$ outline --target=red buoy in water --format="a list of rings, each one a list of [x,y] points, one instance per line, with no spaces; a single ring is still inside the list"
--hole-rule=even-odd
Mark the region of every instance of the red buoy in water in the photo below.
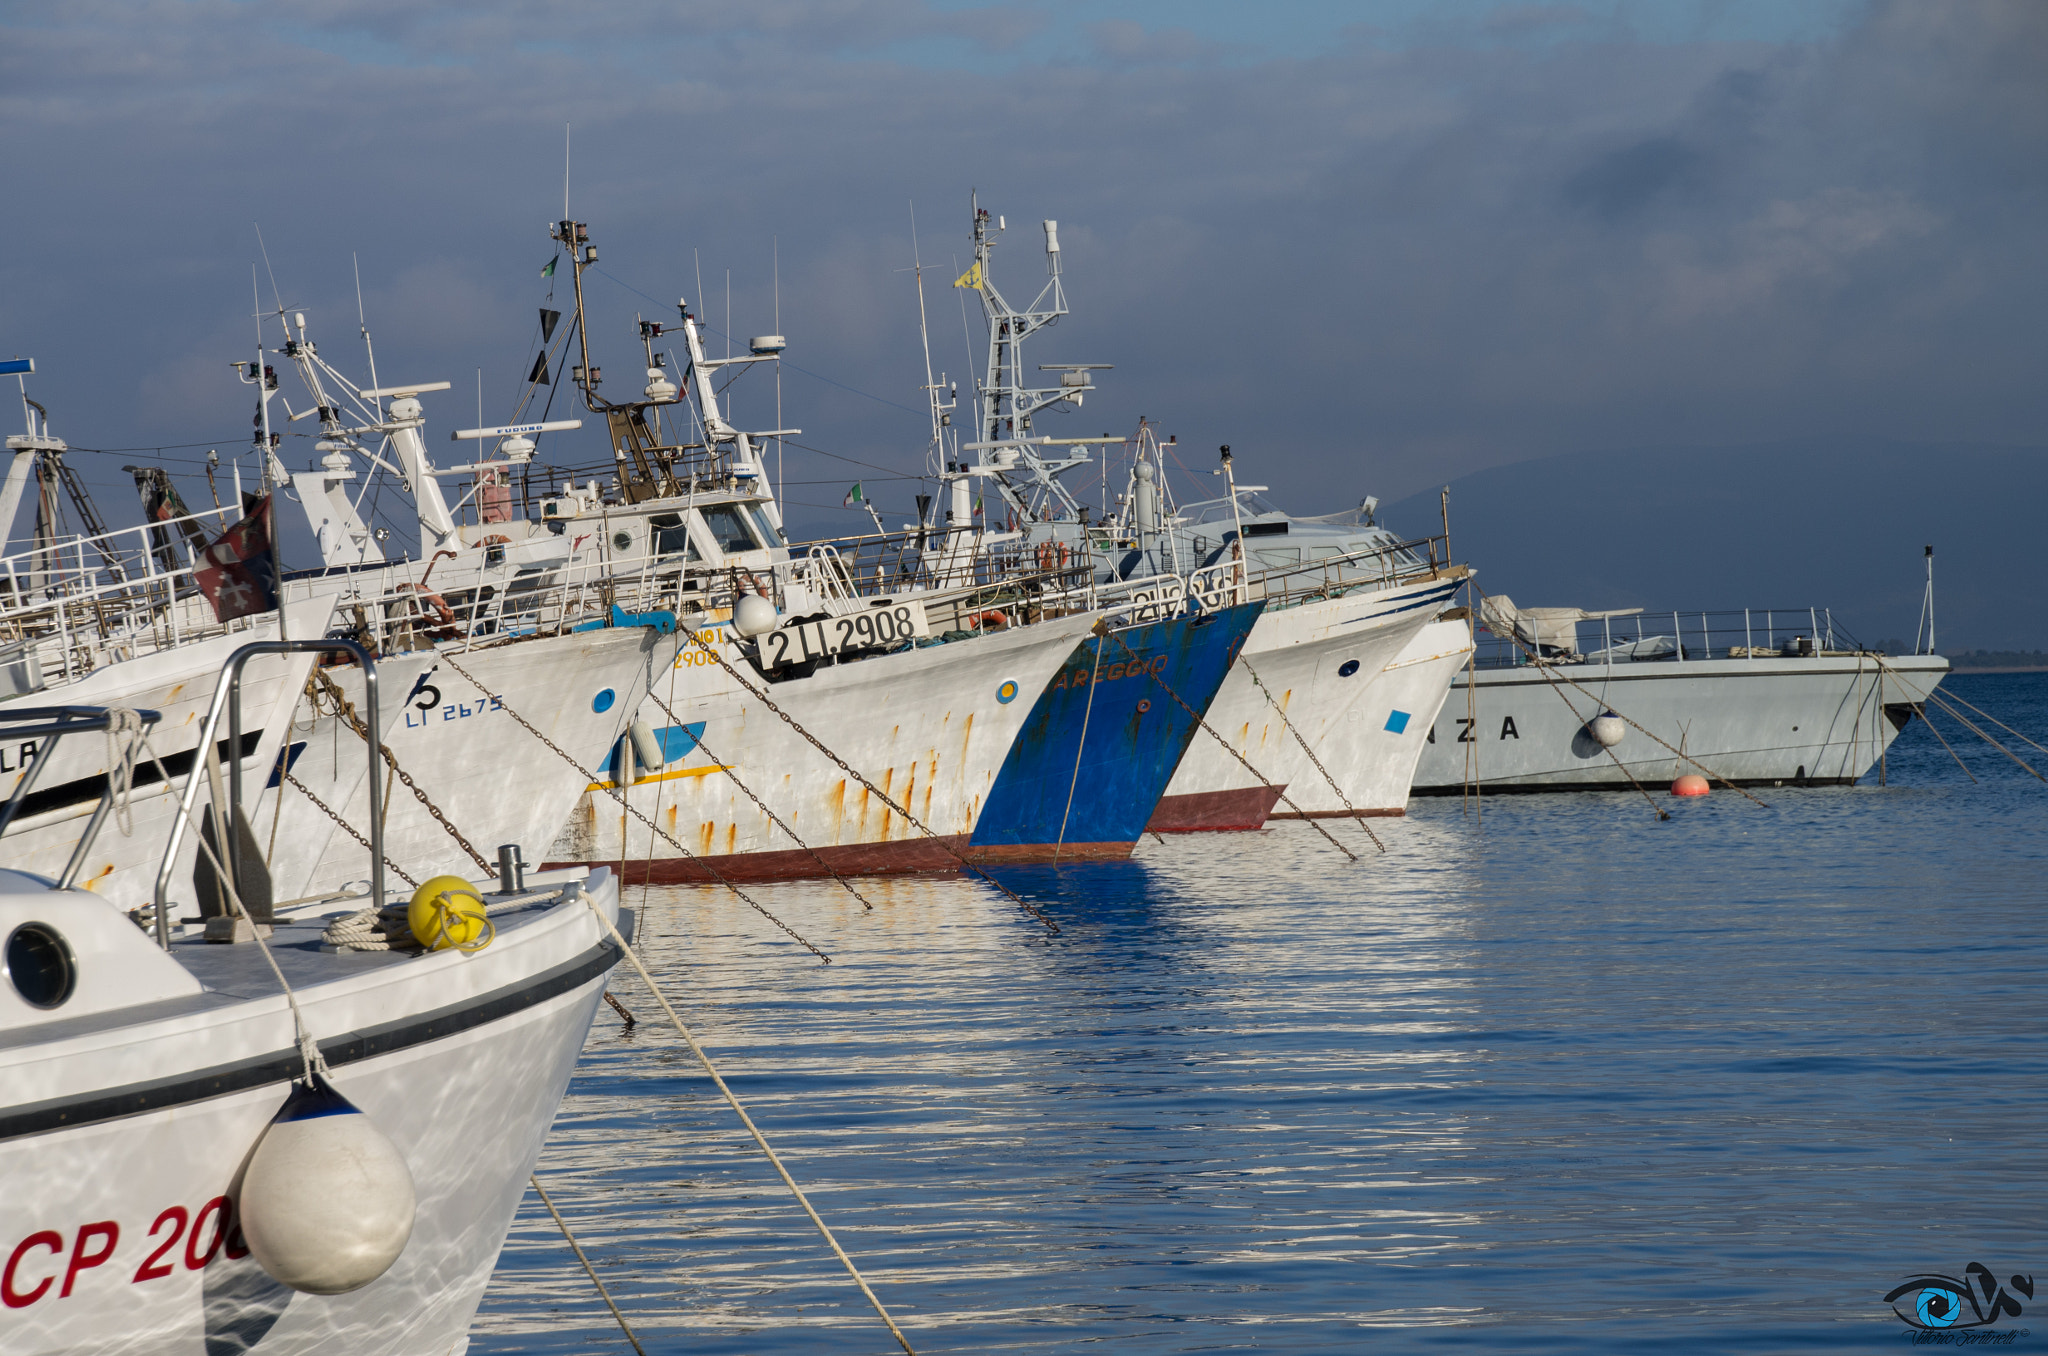
[[[1706,778],[1697,774],[1686,774],[1678,778],[1672,783],[1670,794],[1679,797],[1707,796],[1711,788]]]

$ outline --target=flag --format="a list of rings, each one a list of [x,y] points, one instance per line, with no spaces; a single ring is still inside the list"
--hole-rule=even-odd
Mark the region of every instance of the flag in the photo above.
[[[856,482],[850,489],[843,498],[842,507],[850,507],[867,502],[864,497],[861,483]]]
[[[197,524],[190,520],[188,509],[165,471],[159,467],[130,467],[144,506],[144,516],[150,524],[150,547],[166,572],[174,572],[180,567],[172,545],[172,534],[168,527],[155,525],[180,520],[178,531],[195,556],[205,548],[205,538]]]
[[[978,516],[983,514],[983,502],[982,497],[977,496],[974,502],[971,516]]]
[[[982,265],[978,259],[973,266],[952,283],[954,288],[967,287],[978,289],[983,286]]]
[[[559,260],[559,252],[540,270],[540,276],[547,278],[552,278],[555,274],[556,266]]]
[[[527,379],[529,385],[550,384],[547,366],[547,356],[545,351],[536,355],[536,359]]]
[[[194,579],[222,622],[271,610],[278,606],[276,559],[268,528],[269,497],[265,495],[256,502],[242,517],[199,555],[204,563],[195,570]]]

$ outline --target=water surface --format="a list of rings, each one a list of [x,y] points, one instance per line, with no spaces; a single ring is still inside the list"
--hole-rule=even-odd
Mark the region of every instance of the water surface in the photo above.
[[[1888,787],[1768,790],[1680,803],[1607,793],[1416,801],[1407,820],[1377,821],[1384,857],[1353,827],[1334,827],[1355,865],[1306,826],[1148,841],[1130,863],[1004,872],[1063,927],[1054,939],[986,886],[964,879],[862,882],[872,914],[831,883],[759,888],[756,897],[835,959],[825,967],[717,888],[633,889],[644,955],[920,1352],[1410,1351],[1870,1350],[1907,1341],[1882,1294],[1911,1274],[1985,1266],[2048,1280],[2041,1127],[2048,1122],[2047,786],[1945,723],[1978,784],[1916,723],[1887,760]],[[621,971],[613,990],[642,1021],[630,1032],[604,1011],[539,1171],[651,1352],[877,1353],[895,1348],[636,980]],[[583,1352],[626,1348],[548,1216],[529,1194],[479,1317],[472,1352]],[[2048,674],[1952,679],[1954,691],[2048,744]],[[2019,1349],[2044,1347],[2045,1288],[2018,1321]]]

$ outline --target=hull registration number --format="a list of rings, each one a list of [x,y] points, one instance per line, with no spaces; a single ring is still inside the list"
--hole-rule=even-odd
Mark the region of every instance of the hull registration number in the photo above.
[[[784,626],[761,636],[759,645],[762,662],[768,667],[812,661],[837,654],[895,644],[904,639],[929,636],[929,628],[922,604],[914,601],[870,608],[864,611]]]

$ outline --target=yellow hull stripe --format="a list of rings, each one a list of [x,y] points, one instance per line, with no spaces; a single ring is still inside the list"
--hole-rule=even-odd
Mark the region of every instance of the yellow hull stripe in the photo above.
[[[672,770],[641,778],[630,784],[637,785],[683,778],[694,778],[730,770],[724,765],[705,765],[697,767]],[[586,791],[601,791],[617,789],[617,783],[609,780],[591,782],[587,787]]]

